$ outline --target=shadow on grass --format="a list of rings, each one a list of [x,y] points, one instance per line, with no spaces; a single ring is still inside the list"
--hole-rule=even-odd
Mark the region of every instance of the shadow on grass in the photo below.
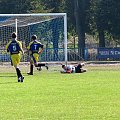
[[[16,77],[18,76],[12,75],[7,76],[5,75],[0,75],[0,77],[9,77],[7,78],[12,77]]]
[[[17,76],[15,75],[0,75],[0,80],[2,80],[2,82],[0,82],[0,85],[5,84],[11,84],[18,83],[17,78]],[[9,78],[11,79],[12,78],[16,78],[16,80],[12,82],[10,82],[12,81],[8,82]],[[1,79],[4,78],[4,81]],[[26,76],[28,75],[23,75]],[[21,83],[21,82],[20,81],[20,83]]]
[[[1,83],[0,81],[0,85],[3,84],[10,84],[17,83],[17,80],[12,82],[10,82],[12,81],[8,82],[9,78],[17,78],[17,76],[15,75],[0,75],[0,78],[5,78],[3,83],[3,80]]]
[[[0,78],[4,77],[3,78],[5,77],[6,78],[12,77],[16,77],[17,79],[17,75],[10,75],[4,74],[6,75],[0,75]],[[23,76],[29,76],[27,74],[23,74]]]
[[[0,83],[0,85],[5,84],[10,84],[19,83],[17,81],[15,82],[4,82]]]

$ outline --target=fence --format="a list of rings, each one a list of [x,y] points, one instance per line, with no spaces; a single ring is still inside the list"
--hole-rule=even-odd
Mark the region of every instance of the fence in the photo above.
[[[88,61],[96,61],[111,60],[113,61],[120,60],[120,48],[88,48],[90,49],[85,48],[83,52],[84,52],[84,58],[77,53],[79,53],[77,48],[73,49],[75,48],[68,48],[68,54],[67,52],[68,61],[79,61],[83,60]],[[47,62],[54,61],[64,61],[65,59],[64,53],[64,49],[63,48],[59,49],[47,48],[48,49],[44,49],[43,53],[40,56],[39,60],[42,62],[47,61]],[[6,62],[10,61],[10,55],[3,50],[0,50],[0,62]],[[24,62],[28,62],[29,60],[29,56],[30,55],[26,54],[22,56],[22,61]]]

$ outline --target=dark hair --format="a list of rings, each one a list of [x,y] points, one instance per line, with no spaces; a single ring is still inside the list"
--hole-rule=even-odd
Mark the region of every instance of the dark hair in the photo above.
[[[62,65],[62,68],[66,67],[64,66],[66,65]]]
[[[12,34],[12,38],[16,38],[16,33],[14,31]]]
[[[38,36],[34,35],[32,37],[33,40],[37,39],[37,37]]]

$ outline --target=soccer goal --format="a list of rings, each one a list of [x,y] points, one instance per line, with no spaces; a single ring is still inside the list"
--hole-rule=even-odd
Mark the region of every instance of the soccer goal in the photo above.
[[[17,39],[22,42],[24,50],[26,48],[31,40],[31,36],[35,34],[36,36],[37,34],[38,41],[40,41],[43,45],[44,43],[44,50],[39,59],[40,59],[41,62],[45,62],[60,61],[65,61],[67,64],[67,17],[66,13],[46,13],[42,14],[43,13],[39,14],[0,14],[0,62],[6,62],[10,61],[10,57],[8,53],[6,52],[5,47],[7,43],[11,40],[11,34],[12,32],[16,32],[17,34]],[[22,61],[27,62],[28,60],[28,56],[27,54],[22,57]]]

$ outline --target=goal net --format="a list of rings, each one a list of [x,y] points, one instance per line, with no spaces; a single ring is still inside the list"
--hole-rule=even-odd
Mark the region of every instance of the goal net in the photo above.
[[[39,61],[44,62],[60,61],[64,61],[67,62],[67,22],[66,13],[47,13],[45,14],[0,14],[0,62],[8,62],[10,61],[10,57],[9,53],[6,52],[6,48],[5,47],[7,43],[11,40],[11,34],[12,32],[16,32],[17,34],[17,39],[22,42],[24,50],[26,48],[31,40],[31,36],[35,34],[40,42],[44,45],[44,50],[42,54],[40,56]],[[23,62],[27,62],[29,61],[29,57],[28,54],[26,54],[22,56],[22,60]]]

